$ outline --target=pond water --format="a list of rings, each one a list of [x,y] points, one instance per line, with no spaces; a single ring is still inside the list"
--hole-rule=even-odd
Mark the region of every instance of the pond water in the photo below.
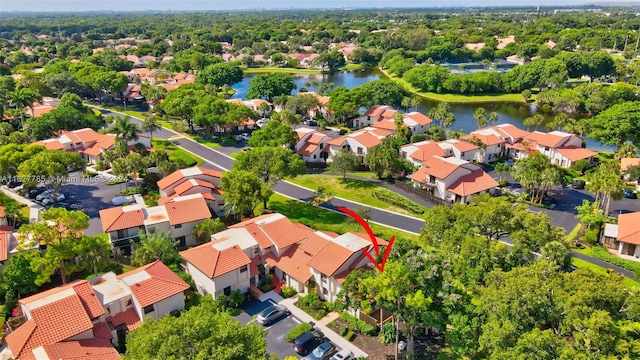
[[[452,128],[456,130],[463,130],[466,134],[477,129],[477,124],[473,114],[477,107],[484,107],[487,113],[495,112],[499,115],[496,124],[511,123],[523,129],[528,128],[522,124],[524,119],[536,113],[536,106],[521,103],[499,102],[487,102],[485,103],[450,103],[451,110],[455,116],[456,121]],[[343,86],[350,88],[385,77],[375,69],[366,69],[332,74],[317,75],[309,74],[293,75],[297,88],[293,93],[297,93],[306,81],[316,80],[319,84],[326,83],[332,83],[336,86]],[[248,90],[251,79],[257,74],[246,74],[242,82],[232,87],[237,91],[232,98],[244,98]],[[615,147],[605,146],[590,138],[586,138],[587,147],[594,150],[605,151],[613,151]],[[418,111],[426,114],[431,108],[437,105],[437,101],[423,99]]]

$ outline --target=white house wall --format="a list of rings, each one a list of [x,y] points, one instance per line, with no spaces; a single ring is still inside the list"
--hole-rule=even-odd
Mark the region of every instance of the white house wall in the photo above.
[[[162,300],[154,304],[154,309],[156,310],[152,313],[155,319],[157,319],[172,311],[184,309],[185,304],[183,291],[179,293],[174,295],[168,298]]]

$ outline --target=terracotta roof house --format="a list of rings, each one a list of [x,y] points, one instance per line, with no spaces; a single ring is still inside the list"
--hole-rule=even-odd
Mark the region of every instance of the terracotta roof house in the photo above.
[[[118,344],[117,329],[133,330],[148,318],[156,319],[170,312],[184,309],[184,291],[190,287],[164,264],[156,260],[156,262],[117,276],[112,271],[88,280],[79,280],[19,300],[26,322],[10,332],[5,339],[12,356],[18,359],[118,359],[119,355],[113,346]]]
[[[423,114],[415,111],[406,113],[402,113],[389,106],[383,105],[376,105],[371,107],[361,116],[352,120],[354,128],[359,128],[369,126],[379,128],[395,132],[396,126],[394,118],[397,114],[402,115],[404,125],[410,129],[412,135],[419,134],[427,132],[433,122],[433,120]]]
[[[529,132],[522,130],[511,124],[506,123],[490,126],[473,131],[468,135],[460,137],[460,139],[476,145],[483,144],[483,147],[476,151],[475,161],[482,162],[491,162],[495,161],[501,156],[507,154],[507,148],[515,146],[523,139],[531,134]]]
[[[192,277],[200,293],[213,295],[226,294],[236,290],[243,292],[251,290],[256,292],[260,281],[260,274],[265,275],[272,270],[280,283],[293,287],[301,295],[316,290],[310,285],[314,282],[322,286],[322,297],[330,302],[334,300],[346,275],[353,270],[371,264],[361,250],[376,253],[367,234],[351,233],[340,235],[335,233],[316,231],[301,224],[293,223],[281,214],[267,214],[231,226],[225,230],[213,235],[211,242],[180,252],[187,270]],[[388,242],[377,238],[378,243],[385,247]]]
[[[322,132],[307,128],[299,128],[297,132],[299,140],[296,145],[295,150],[306,162],[325,162],[329,154],[329,153],[325,151],[328,147],[328,142],[332,140],[333,138]]]
[[[605,245],[613,250],[617,250],[618,256],[628,260],[640,261],[640,226],[637,225],[640,223],[640,212],[635,212],[631,213],[621,214],[618,217],[618,222],[617,226],[612,224],[606,224],[605,232],[603,235],[603,242]]]
[[[445,152],[445,157],[453,157],[464,160],[469,161],[474,161],[476,157],[476,153],[480,150],[479,146],[463,140],[453,139],[450,139],[438,142],[438,146],[442,148]]]
[[[437,155],[433,155],[422,162],[422,165],[419,170],[408,177],[413,180],[414,186],[427,191],[437,198],[447,202],[452,202],[467,203],[471,201],[471,196],[486,192],[492,193],[498,185],[497,181],[483,171],[481,167],[468,161],[453,157],[449,157],[445,158]]]
[[[211,217],[211,211],[203,194],[197,193],[194,194],[174,197],[160,205],[152,207],[146,207],[144,200],[140,198],[136,204],[100,210],[100,218],[104,232],[108,233],[111,244],[114,252],[123,255],[128,255],[132,252],[131,243],[138,241],[140,232],[152,232],[161,231],[166,233],[170,232],[173,238],[181,248],[193,245],[197,242],[192,234],[195,226],[199,223]]]
[[[510,155],[516,159],[526,157],[530,152],[535,151],[539,152],[549,157],[553,163],[565,168],[571,167],[574,163],[580,160],[586,160],[590,163],[597,152],[582,147],[583,143],[583,139],[574,134],[558,131],[554,131],[546,133],[542,132],[534,131],[520,140],[512,146],[508,146]],[[527,148],[523,147],[526,142]]]
[[[177,197],[199,193],[204,195],[207,204],[219,217],[225,214],[224,204],[223,191],[219,189],[222,173],[221,172],[200,166],[177,170],[157,182],[161,197],[158,201],[159,204],[163,204]]]
[[[329,155],[327,161],[331,161],[332,156],[333,156],[343,148],[351,151],[360,156],[365,156],[369,149],[381,143],[382,139],[393,134],[393,131],[378,128],[368,127],[350,133],[328,141],[329,148],[325,148]]]
[[[418,142],[401,146],[399,150],[401,156],[404,160],[408,161],[417,166],[421,166],[422,162],[434,155],[444,157],[448,156],[447,155],[446,151],[437,143],[433,141],[429,140]]]
[[[395,110],[393,107],[385,105],[374,105],[366,110],[363,115],[352,120],[353,127],[357,128],[361,128],[374,125],[373,123],[383,120],[393,120],[394,116],[400,111]],[[391,129],[391,130],[395,129],[395,126]]]
[[[63,131],[55,138],[34,142],[34,144],[43,145],[48,149],[74,151],[79,153],[83,159],[87,160],[91,164],[95,164],[103,153],[115,147],[116,139],[116,135],[112,134],[101,134],[90,128],[86,128],[70,131]],[[142,143],[145,147],[150,148],[150,141],[148,137],[140,134],[138,141],[131,141],[128,145],[133,145],[138,142]]]

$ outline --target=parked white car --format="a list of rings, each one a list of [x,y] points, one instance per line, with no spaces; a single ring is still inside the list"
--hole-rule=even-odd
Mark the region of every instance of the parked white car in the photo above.
[[[130,196],[119,196],[112,199],[111,204],[115,206],[119,206],[124,204],[127,203],[131,203],[135,202],[135,199],[133,195],[128,195]]]
[[[354,359],[354,355],[351,351],[347,349],[342,349],[344,350],[340,350],[339,352],[332,356],[330,360],[350,360]]]
[[[265,126],[270,119],[268,118],[261,118],[263,119],[259,119],[256,123],[257,126],[261,128]]]
[[[49,196],[51,197],[47,197],[42,200],[42,205],[48,205],[65,200],[65,195],[60,193],[56,195],[54,199],[53,195]]]
[[[38,201],[42,201],[43,199],[51,197],[53,193],[53,190],[47,190],[36,196],[36,200]]]
[[[248,141],[250,138],[251,137],[250,134],[246,133],[242,133],[238,135],[235,135],[234,137],[236,141]]]

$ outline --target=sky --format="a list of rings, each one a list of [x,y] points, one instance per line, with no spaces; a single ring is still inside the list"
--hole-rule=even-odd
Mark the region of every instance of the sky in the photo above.
[[[444,2],[440,0],[397,0],[393,1],[383,0],[326,0],[322,1],[312,0],[238,0],[234,1],[216,0],[0,0],[0,12],[11,11],[37,11],[41,12],[86,11],[113,10],[118,11],[171,10],[217,10],[250,9],[260,8],[264,9],[317,8],[344,8],[403,7],[440,7],[445,5],[449,7],[468,6],[517,6],[528,5],[553,6],[582,4],[598,0],[452,0]]]

